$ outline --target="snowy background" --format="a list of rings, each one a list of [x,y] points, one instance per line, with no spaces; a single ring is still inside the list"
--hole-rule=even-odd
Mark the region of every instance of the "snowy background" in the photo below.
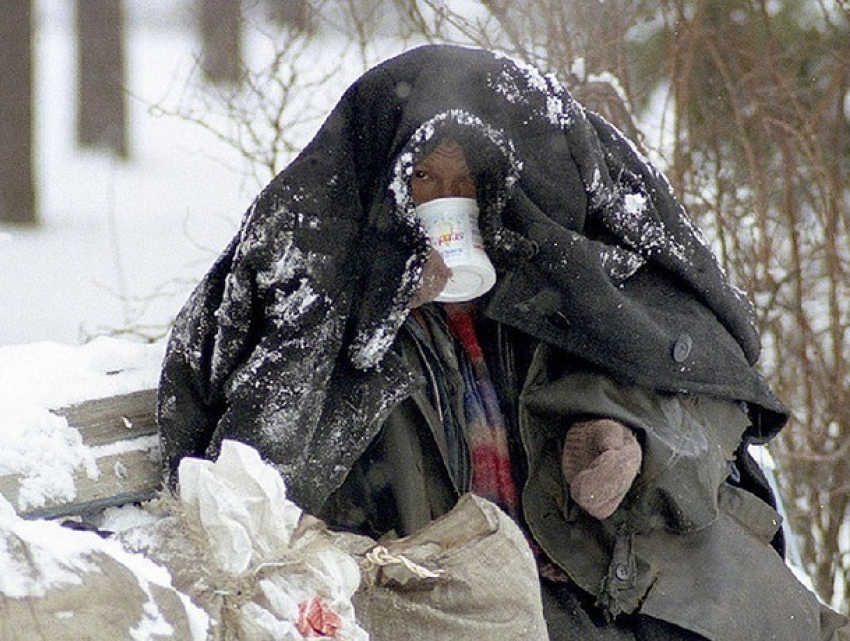
[[[172,108],[183,98],[197,62],[199,47],[185,3],[173,2],[167,12],[159,0],[135,0],[125,3],[127,14],[126,66],[129,95],[131,160],[122,162],[105,153],[78,150],[74,142],[75,47],[71,1],[41,0],[36,3],[36,159],[41,226],[32,230],[0,225],[0,426],[5,445],[0,453],[0,476],[16,472],[33,479],[28,488],[31,503],[73,492],[72,471],[92,464],[92,453],[79,442],[79,434],[48,410],[92,398],[156,386],[163,347],[161,340],[150,345],[121,334],[127,327],[160,338],[193,287],[236,231],[242,214],[261,186],[241,155],[192,121],[164,113],[160,107]],[[339,69],[339,93],[363,70],[355,64]],[[408,47],[389,41],[378,45],[375,63]],[[133,525],[135,514],[116,512],[107,527],[121,530],[120,518]],[[327,114],[336,98],[324,95],[313,108]],[[262,56],[263,43],[245,42],[246,56]],[[337,55],[317,55],[315,59],[339,66]]]
[[[0,345],[50,341],[79,345],[95,336],[134,328],[145,336],[160,336],[191,290],[235,232],[244,211],[270,175],[257,177],[257,170],[233,148],[187,117],[174,115],[200,109],[191,99],[200,93],[196,68],[201,44],[193,26],[193,3],[189,0],[137,0],[125,3],[126,21],[125,63],[128,98],[131,160],[123,162],[105,153],[75,147],[75,55],[73,3],[63,0],[41,0],[35,4],[35,159],[41,227],[31,230],[0,225]],[[333,33],[316,39],[308,59],[315,75],[333,74],[335,80],[309,96],[301,109],[326,116],[348,84],[363,72],[363,59],[342,48],[343,40]],[[263,68],[279,43],[271,41],[261,26],[248,24],[242,48],[248,67]],[[370,44],[369,66],[408,48],[388,35]],[[321,121],[315,118],[299,131],[301,146],[310,139]]]
[[[0,226],[0,345],[53,341],[77,345],[94,335],[135,325],[162,326],[173,316],[194,281],[203,274],[234,231],[257,186],[247,183],[235,153],[196,125],[176,117],[159,115],[154,107],[178,95],[197,59],[197,46],[188,26],[176,31],[165,18],[160,22],[152,20],[154,2],[129,2],[126,61],[129,90],[131,161],[121,162],[104,153],[76,150],[74,142],[75,49],[71,3],[59,0],[41,0],[36,17],[36,163],[42,227],[30,231]]]

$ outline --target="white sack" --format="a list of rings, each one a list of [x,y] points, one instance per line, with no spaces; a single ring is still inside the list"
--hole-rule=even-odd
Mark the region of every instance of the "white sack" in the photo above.
[[[277,471],[263,460],[252,447],[225,439],[216,462],[187,458],[180,463],[178,497],[166,507],[173,514],[150,527],[145,535],[127,534],[126,541],[136,540],[135,547],[170,568],[177,586],[200,604],[217,623],[215,639],[247,641],[297,641],[323,638],[350,641],[367,641],[369,637],[356,621],[352,598],[360,583],[360,570],[353,556],[336,545],[337,536],[328,532],[322,522],[304,513],[286,497],[285,484]]]

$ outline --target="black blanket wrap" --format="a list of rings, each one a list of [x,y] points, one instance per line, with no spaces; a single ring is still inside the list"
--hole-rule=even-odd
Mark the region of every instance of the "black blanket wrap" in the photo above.
[[[392,185],[399,179],[398,162],[424,124],[449,113],[455,123],[489,127],[507,140],[517,172],[500,210],[483,225],[486,246],[501,276],[488,304],[487,315],[580,358],[620,380],[671,393],[702,393],[748,403],[753,423],[747,437],[763,443],[783,426],[787,414],[754,367],[760,348],[748,300],[730,284],[663,177],[614,126],[584,108],[553,78],[508,58],[482,50],[440,45],[413,49],[364,73],[345,93],[307,148],[258,195],[246,214],[240,230],[180,311],[169,341],[160,384],[159,419],[167,477],[173,482],[182,456],[214,456],[223,437],[250,442],[285,475],[291,497],[308,510],[318,509],[373,437],[387,415],[417,382],[390,349],[418,282],[430,246],[422,230]]]

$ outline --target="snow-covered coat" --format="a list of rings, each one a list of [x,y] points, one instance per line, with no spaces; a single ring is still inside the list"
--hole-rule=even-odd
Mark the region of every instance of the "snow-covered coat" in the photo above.
[[[182,456],[214,456],[223,438],[250,442],[285,475],[291,497],[308,511],[318,511],[377,433],[388,414],[418,385],[416,377],[392,348],[422,274],[430,245],[414,214],[407,183],[414,163],[445,132],[479,141],[470,163],[478,179],[483,240],[500,277],[487,306],[488,317],[577,357],[618,380],[658,391],[707,395],[746,404],[752,422],[746,437],[763,442],[781,428],[787,414],[754,367],[760,349],[749,303],[728,281],[661,174],[611,125],[581,107],[555,79],[508,58],[485,51],[449,46],[428,46],[397,56],[366,73],[349,88],[307,148],[261,192],[246,214],[241,229],[179,313],[170,339],[160,385],[159,418],[167,474],[172,478]]]

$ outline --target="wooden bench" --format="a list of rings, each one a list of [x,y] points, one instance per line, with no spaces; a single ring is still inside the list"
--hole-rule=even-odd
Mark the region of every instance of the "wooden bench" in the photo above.
[[[54,518],[95,512],[107,507],[151,499],[161,487],[161,461],[156,421],[156,389],[149,389],[127,394],[89,401],[57,410],[56,413],[65,417],[69,424],[80,432],[84,444],[92,449],[100,475],[96,478],[90,478],[84,469],[75,474],[76,498],[67,502],[51,501],[42,507],[20,510],[19,514],[27,518]],[[0,491],[17,509],[21,478],[16,475],[0,476]],[[43,461],[44,465],[49,466],[51,461]]]

